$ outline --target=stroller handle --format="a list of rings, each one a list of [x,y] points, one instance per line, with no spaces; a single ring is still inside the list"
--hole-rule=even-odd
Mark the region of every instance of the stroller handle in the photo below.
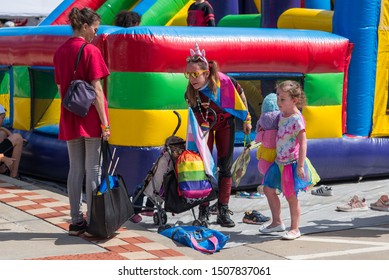
[[[181,125],[181,118],[180,114],[176,111],[174,109],[173,113],[177,116],[178,122],[176,127],[172,134],[172,136],[176,136],[175,135],[180,127]]]

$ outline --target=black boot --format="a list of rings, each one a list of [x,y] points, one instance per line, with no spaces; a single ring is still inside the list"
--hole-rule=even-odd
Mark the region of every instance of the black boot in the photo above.
[[[200,205],[199,208],[199,212],[198,219],[201,223],[205,225],[209,223],[209,217],[210,215],[209,210],[209,206],[204,206]]]
[[[234,227],[235,225],[234,221],[230,218],[230,215],[233,215],[233,213],[230,209],[229,211],[228,205],[220,205],[219,203],[218,207],[217,224],[219,224],[223,227]]]

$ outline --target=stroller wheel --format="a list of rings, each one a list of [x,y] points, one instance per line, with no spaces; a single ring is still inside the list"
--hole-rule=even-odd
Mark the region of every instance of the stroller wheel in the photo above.
[[[171,228],[171,226],[169,225],[165,225],[158,227],[158,233],[159,233],[166,229]]]
[[[155,212],[153,215],[153,219],[154,225],[159,225],[160,223],[160,221],[162,225],[165,225],[167,222],[167,215],[165,211],[161,211],[160,216],[161,216],[161,222],[160,220],[158,214],[158,212]]]
[[[156,211],[153,215],[153,219],[154,225],[158,225],[159,223],[159,217],[157,212]]]
[[[164,210],[161,214],[161,217],[162,221],[161,221],[164,226],[167,222],[167,215],[165,211]]]
[[[202,222],[200,220],[196,220],[194,221],[193,221],[192,225],[195,226],[202,226]]]
[[[206,221],[202,221],[201,223],[201,227],[202,226],[206,228],[208,228],[208,223]]]

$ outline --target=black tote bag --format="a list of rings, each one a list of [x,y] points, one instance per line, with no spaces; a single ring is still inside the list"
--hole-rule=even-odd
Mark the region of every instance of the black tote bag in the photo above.
[[[102,193],[100,192],[98,187],[92,194],[91,215],[90,223],[88,227],[88,232],[98,237],[107,238],[111,237],[128,219],[134,215],[134,211],[133,206],[128,195],[124,180],[119,174],[113,175],[109,175],[108,168],[108,161],[109,145],[107,141],[102,141],[101,147],[103,158],[103,175],[106,186],[106,190]],[[111,188],[112,182],[115,182],[115,186]]]

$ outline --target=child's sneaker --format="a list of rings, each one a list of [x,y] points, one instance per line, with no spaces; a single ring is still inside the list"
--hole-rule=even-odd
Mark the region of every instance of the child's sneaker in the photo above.
[[[313,195],[324,196],[333,196],[333,192],[331,187],[327,186],[323,186],[316,188],[311,191],[312,196]]]
[[[87,223],[84,219],[82,222],[74,224],[70,224],[69,229],[68,235],[69,234],[71,236],[77,236],[82,234],[86,231],[87,227]]]
[[[250,197],[250,193],[244,191],[242,192],[236,192],[236,195],[234,195],[238,198],[246,198]]]
[[[255,193],[251,193],[249,197],[250,199],[254,199],[263,198],[265,197],[265,195],[258,192],[253,192]]]
[[[370,207],[372,210],[383,211],[389,211],[389,199],[387,195],[383,195],[376,201],[378,202],[372,203],[371,202]]]
[[[250,224],[255,224],[260,225],[270,220],[270,217],[267,217],[255,210],[251,210],[253,211],[246,211],[242,221],[245,223]]]
[[[337,206],[337,210],[346,212],[367,211],[368,209],[366,202],[364,198],[361,201],[357,195],[354,195],[354,196],[347,204],[339,206]]]

